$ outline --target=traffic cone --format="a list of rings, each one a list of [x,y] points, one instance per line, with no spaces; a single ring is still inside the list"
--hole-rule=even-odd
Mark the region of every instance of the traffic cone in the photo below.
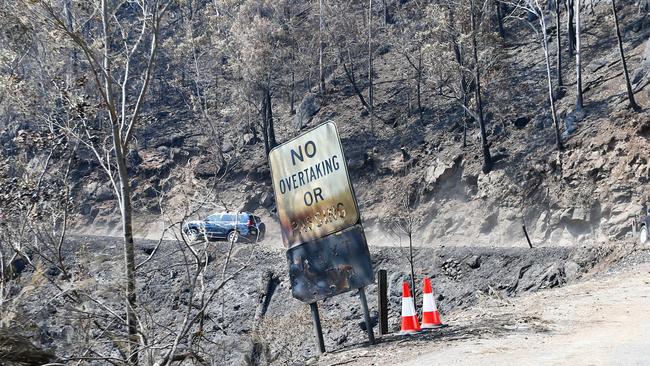
[[[422,328],[437,328],[443,325],[441,321],[440,315],[436,305],[434,297],[430,280],[427,276],[424,280],[423,298],[422,317]]]
[[[402,321],[401,330],[400,334],[406,334],[415,333],[421,330],[418,320],[417,312],[416,314],[415,309],[414,303],[408,283],[405,281],[403,284],[402,311]]]

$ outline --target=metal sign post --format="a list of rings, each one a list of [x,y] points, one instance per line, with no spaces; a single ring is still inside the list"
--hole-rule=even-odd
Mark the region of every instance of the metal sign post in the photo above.
[[[325,353],[325,348],[324,341],[321,324],[319,315],[318,306],[316,302],[310,303],[310,307],[311,311],[312,319],[314,326],[314,334],[319,354]]]
[[[374,334],[370,318],[370,316],[364,286],[358,290],[358,291],[361,302],[364,315],[364,320],[369,341],[371,345],[375,344]]]
[[[325,352],[316,302],[358,288],[363,309],[370,343],[374,342],[364,287],[374,282],[372,265],[355,195],[349,177],[345,159],[335,123],[326,122],[271,150],[269,158],[273,186],[283,240],[285,245],[293,298],[310,304],[319,351]]]

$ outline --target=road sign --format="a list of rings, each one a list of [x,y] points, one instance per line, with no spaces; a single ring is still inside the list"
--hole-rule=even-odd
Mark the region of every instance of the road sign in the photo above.
[[[372,265],[362,225],[356,225],[339,232],[288,249],[286,253],[289,266],[289,273],[292,293],[293,297],[307,303],[320,300],[369,285],[374,282]]]
[[[346,162],[336,127],[333,122],[326,122],[273,149],[269,156],[274,190],[284,243],[288,248],[286,253],[293,297],[302,301],[310,303],[366,286],[374,281],[372,265],[356,200],[348,174]]]
[[[327,122],[275,148],[269,153],[269,161],[279,219],[288,262],[292,294],[297,299],[310,304],[319,352],[324,352],[324,344],[317,305],[317,301],[358,288],[370,343],[375,344],[364,288],[373,282],[373,270],[356,200],[349,178],[345,159],[336,127],[333,122]]]
[[[271,150],[269,157],[273,185],[284,244],[288,248],[332,234],[357,224],[359,220],[359,210],[349,179],[345,159],[336,127],[333,122],[327,122]]]

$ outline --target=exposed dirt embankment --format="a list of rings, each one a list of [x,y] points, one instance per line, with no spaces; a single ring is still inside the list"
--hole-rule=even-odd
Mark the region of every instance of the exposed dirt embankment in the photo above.
[[[222,289],[206,310],[207,318],[202,335],[210,341],[201,352],[203,357],[219,364],[243,365],[255,362],[281,365],[304,362],[315,355],[308,306],[291,297],[284,252],[259,245],[237,244],[225,274],[232,274],[247,263],[247,267]],[[547,288],[557,287],[605,269],[629,252],[623,247],[604,246],[598,247],[490,248],[486,247],[465,247],[415,248],[415,267],[419,288],[424,275],[431,277],[443,318],[452,311],[458,311],[472,306],[483,297],[510,297]],[[86,291],[103,304],[120,312],[121,300],[113,294],[122,292],[120,266],[121,251],[119,240],[103,237],[77,237],[70,243],[63,255],[79,264],[68,278],[46,265],[34,273],[27,266],[21,273],[14,292],[20,295],[12,307],[16,311],[11,323],[21,329],[39,346],[53,348],[59,357],[74,354],[84,345],[83,332],[75,332],[83,321],[51,282],[42,280],[46,276],[61,287]],[[192,295],[184,265],[186,258],[180,254],[178,243],[168,241],[163,243],[151,260],[140,268],[137,281],[140,310],[146,318],[156,320],[150,325],[157,334],[164,334],[179,325]],[[356,293],[347,293],[320,303],[326,346],[331,351],[349,347],[365,340],[361,308]],[[401,302],[401,284],[409,270],[403,250],[394,248],[372,248],[371,254],[375,269],[387,269],[389,276],[390,329],[399,330]],[[220,282],[226,249],[224,242],[210,243],[211,262],[208,266],[205,281],[208,290],[214,289]],[[138,241],[137,263],[147,259],[156,243],[152,241]],[[370,285],[367,290],[373,322],[377,320],[376,285]],[[96,310],[97,303],[90,301],[84,306]],[[53,299],[48,305],[36,300],[44,298]],[[107,346],[106,353],[116,351]],[[418,288],[418,306],[421,301]]]

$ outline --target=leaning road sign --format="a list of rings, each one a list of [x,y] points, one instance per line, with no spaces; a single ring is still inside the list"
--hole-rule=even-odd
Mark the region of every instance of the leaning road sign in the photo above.
[[[271,150],[269,160],[276,203],[288,263],[292,294],[297,299],[310,304],[319,351],[324,353],[324,345],[317,305],[317,301],[358,288],[370,344],[375,343],[364,288],[374,282],[372,265],[355,195],[348,174],[346,161],[336,127],[333,122],[326,122]]]
[[[336,128],[333,122],[327,122],[286,143],[275,148],[269,153],[273,184],[284,244],[288,248],[326,236],[357,224],[359,220],[359,213],[348,175],[346,163]]]

